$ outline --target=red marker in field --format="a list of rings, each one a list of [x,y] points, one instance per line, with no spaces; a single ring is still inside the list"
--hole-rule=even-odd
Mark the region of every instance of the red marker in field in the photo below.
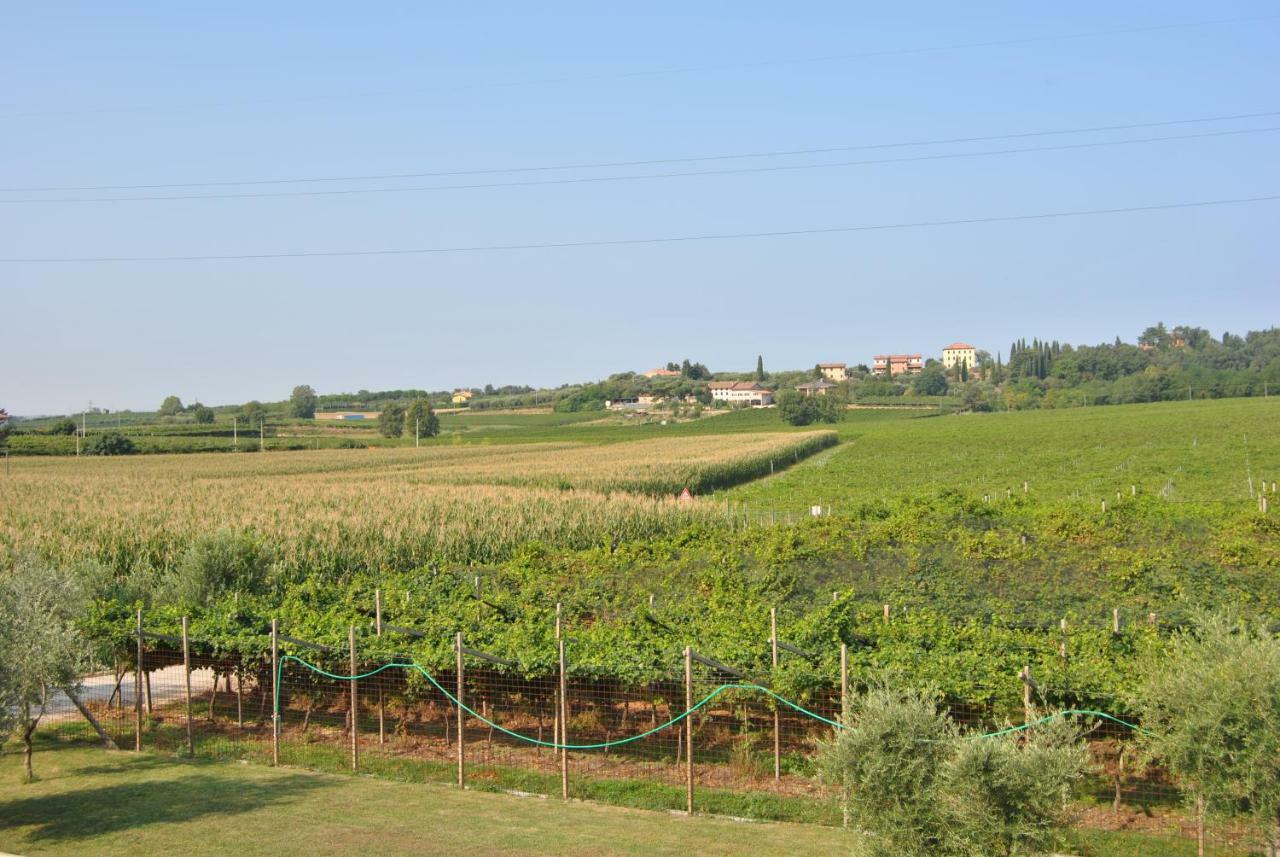
[[[684,487],[678,496],[678,500],[682,502],[687,502],[692,501],[694,497],[688,488]]]

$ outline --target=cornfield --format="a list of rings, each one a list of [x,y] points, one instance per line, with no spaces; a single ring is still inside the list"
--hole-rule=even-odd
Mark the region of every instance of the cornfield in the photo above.
[[[673,495],[685,486],[697,493],[767,474],[835,442],[833,433],[709,436],[606,445],[540,444],[495,447],[471,446],[230,456],[223,454],[104,459],[23,459],[0,484],[0,544],[62,560],[92,559],[123,571],[139,563],[168,568],[196,537],[219,530],[248,531],[273,546],[280,562],[296,570],[341,572],[362,569],[417,567],[430,562],[481,563],[503,561],[520,545],[534,541],[572,548],[660,536],[694,524],[720,521],[719,511],[701,503],[679,503]]]

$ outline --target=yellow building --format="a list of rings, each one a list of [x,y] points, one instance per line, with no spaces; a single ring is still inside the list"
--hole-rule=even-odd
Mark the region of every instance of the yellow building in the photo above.
[[[972,372],[976,367],[976,350],[973,346],[958,342],[950,345],[942,350],[942,364],[945,369],[949,370],[958,365],[963,364]]]
[[[468,404],[473,395],[472,391],[467,389],[458,389],[453,392],[451,399],[453,404]]]
[[[818,363],[818,368],[825,379],[831,382],[838,383],[847,380],[847,368],[846,363]]]

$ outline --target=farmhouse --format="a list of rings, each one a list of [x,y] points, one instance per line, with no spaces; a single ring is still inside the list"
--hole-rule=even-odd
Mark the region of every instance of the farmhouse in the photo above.
[[[950,370],[958,365],[964,365],[970,372],[976,368],[976,347],[958,341],[942,349],[942,362],[944,369]]]
[[[709,386],[713,400],[734,404],[739,404],[757,406],[767,406],[773,404],[773,395],[771,391],[754,382],[726,382],[711,382]]]
[[[681,373],[677,370],[672,370],[667,368],[657,367],[646,371],[642,373],[644,377],[648,378],[661,377],[679,377]]]
[[[816,365],[825,380],[837,383],[847,380],[847,365],[842,362],[837,363],[820,363]]]
[[[455,404],[465,404],[469,403],[473,395],[472,391],[468,389],[456,389],[452,394],[451,401]]]
[[[804,384],[799,385],[795,388],[807,397],[819,395],[826,395],[829,390],[836,389],[838,385],[831,382],[824,377]]]
[[[606,400],[605,405],[606,409],[617,411],[643,411],[666,402],[666,397],[650,393],[646,393],[632,397]]]
[[[902,374],[917,374],[923,370],[923,361],[921,353],[905,354],[878,355],[873,358],[873,373],[882,375],[887,372],[892,378]]]
[[[316,411],[314,415],[314,420],[319,421],[356,421],[377,420],[381,414],[377,412],[343,411],[334,411],[330,412],[320,411]]]

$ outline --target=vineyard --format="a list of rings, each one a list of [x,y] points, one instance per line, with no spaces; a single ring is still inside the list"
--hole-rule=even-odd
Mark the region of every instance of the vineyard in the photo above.
[[[355,628],[362,670],[392,661],[411,663],[449,683],[459,631],[469,647],[498,659],[471,673],[482,713],[531,737],[555,729],[548,695],[557,667],[557,627],[570,639],[566,681],[575,697],[574,734],[600,744],[677,714],[679,653],[688,645],[751,682],[825,717],[834,716],[842,666],[855,688],[884,677],[944,694],[955,718],[980,731],[1022,722],[1030,709],[1076,708],[1127,716],[1144,664],[1159,656],[1173,632],[1207,609],[1275,620],[1280,614],[1280,517],[1265,508],[1278,462],[1269,401],[1177,404],[1085,411],[978,416],[858,415],[832,432],[763,431],[765,414],[744,412],[670,427],[673,433],[607,442],[439,443],[422,448],[86,459],[23,458],[0,481],[0,540],[15,561],[71,565],[93,598],[85,624],[101,664],[122,677],[135,657],[135,609],[166,645],[147,644],[146,674],[171,668],[184,617],[201,665],[225,676],[201,744],[210,753],[262,758],[263,655],[273,619],[286,634],[320,649],[284,648],[336,676],[349,675],[348,640]],[[775,762],[767,752],[774,707],[746,692],[727,691],[697,719],[704,761],[699,788],[712,811],[832,823],[835,802],[813,779],[812,751],[824,722],[787,715]],[[385,745],[367,752],[367,769],[441,780],[450,774],[448,705],[410,671],[378,674]],[[670,729],[631,748],[576,758],[578,794],[652,807],[678,802],[680,745]],[[295,669],[284,680],[287,760],[324,767],[342,763],[344,684]],[[476,779],[496,787],[546,792],[556,785],[555,756],[471,724]],[[255,693],[255,724],[230,735],[233,673]],[[1162,807],[1178,803],[1178,789],[1157,771],[1115,789],[1146,789]],[[172,746],[174,717],[160,704],[145,729],[154,746]],[[772,660],[770,616],[795,654]],[[1091,779],[1085,805],[1114,789],[1105,776]],[[727,677],[713,670],[697,678],[706,693]],[[1116,745],[1095,742],[1103,772]],[[771,763],[786,775],[762,789]],[[672,495],[687,485],[698,497],[682,503]],[[375,634],[379,622],[411,633]],[[366,707],[361,729],[376,729]],[[592,432],[588,424],[550,429]]]

